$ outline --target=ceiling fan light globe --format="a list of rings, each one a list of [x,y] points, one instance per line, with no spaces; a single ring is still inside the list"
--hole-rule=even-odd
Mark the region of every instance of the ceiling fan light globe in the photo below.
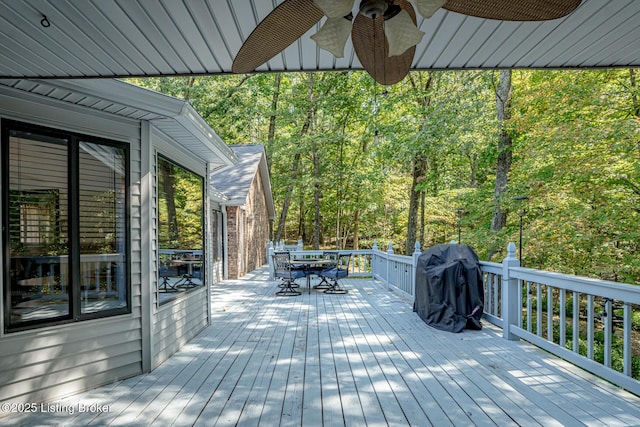
[[[317,43],[320,48],[328,51],[338,58],[342,58],[344,55],[344,48],[351,32],[352,24],[350,20],[343,17],[337,18],[328,18],[319,31],[310,37]]]
[[[390,5],[384,0],[362,0],[359,7],[359,13],[372,19],[376,19],[376,18],[384,15]]]
[[[423,17],[428,18],[432,17],[434,13],[442,7],[446,2],[446,0],[413,0],[417,10]]]
[[[384,22],[384,29],[388,44],[388,57],[401,55],[409,48],[418,44],[421,40],[425,33],[417,29],[415,24],[406,10],[403,10],[393,17]]]
[[[355,0],[313,0],[316,6],[322,10],[325,15],[329,18],[334,18],[343,17],[349,15],[352,11],[354,4]]]

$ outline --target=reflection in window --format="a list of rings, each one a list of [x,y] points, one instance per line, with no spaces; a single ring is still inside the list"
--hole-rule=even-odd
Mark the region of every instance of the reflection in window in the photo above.
[[[58,211],[57,202],[59,198],[57,190],[52,189],[48,190],[19,192],[12,191],[10,197],[19,211],[19,228],[20,244],[27,246],[35,246],[53,244],[56,240],[57,227],[56,229]]]
[[[160,294],[159,299],[161,303],[172,297],[170,296],[204,285],[203,233],[204,201],[203,178],[169,161],[162,157],[158,156],[158,224],[159,268],[158,289]]]
[[[84,142],[80,142],[79,159],[79,195],[80,261],[81,313],[90,313],[112,309],[126,307],[126,281],[124,280],[126,252],[126,206],[125,151],[120,148]]]
[[[68,215],[65,208],[68,198],[68,139],[49,137],[12,130],[9,141],[9,210],[10,300],[11,307],[8,318],[10,324],[48,319],[65,318],[70,314],[67,231]],[[47,168],[41,163],[44,158],[47,163]]]
[[[121,314],[128,311],[127,231],[128,227],[127,188],[128,153],[124,145],[82,142],[75,135],[6,121],[8,130],[3,131],[2,152],[9,159],[3,175],[4,200],[8,208],[3,220],[8,233],[3,236],[8,252],[9,265],[5,267],[5,330],[10,331],[60,321],[75,321],[97,316]]]

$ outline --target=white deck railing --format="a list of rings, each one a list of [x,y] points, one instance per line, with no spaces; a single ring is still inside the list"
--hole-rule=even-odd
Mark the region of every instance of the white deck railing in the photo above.
[[[634,341],[640,340],[640,331],[634,331],[633,314],[640,318],[640,286],[586,278],[520,267],[520,263],[516,256],[515,244],[509,243],[506,257],[502,263],[480,262],[484,287],[484,319],[502,328],[505,339],[523,339],[606,379],[640,396],[640,381],[633,379],[633,355],[640,361],[640,354],[633,354],[634,333],[638,336]],[[415,294],[415,271],[421,251],[417,242],[412,256],[395,255],[390,242],[386,251],[379,250],[374,242],[374,249],[351,251],[353,255],[349,275],[353,277],[372,277],[413,301]],[[296,259],[318,257],[323,251],[303,251],[300,243],[291,254]],[[274,249],[271,244],[269,250],[270,255]]]

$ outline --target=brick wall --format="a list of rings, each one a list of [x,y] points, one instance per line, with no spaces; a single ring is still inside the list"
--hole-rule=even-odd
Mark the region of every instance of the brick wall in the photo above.
[[[252,271],[266,263],[266,245],[269,238],[269,227],[270,225],[263,186],[261,179],[255,179],[251,187],[249,195],[249,200],[247,204],[247,219],[245,253],[246,259],[246,272]]]
[[[269,230],[270,224],[263,186],[261,180],[256,177],[251,186],[247,203],[241,207],[231,206],[227,207],[227,232],[228,240],[227,244],[228,256],[228,279],[236,279],[247,273],[252,271],[266,263],[266,244],[269,238]],[[243,228],[239,222],[241,218],[244,222]],[[241,215],[240,209],[244,209],[244,215]],[[243,246],[239,240],[243,239]],[[243,229],[244,236],[240,235]]]
[[[228,278],[233,279],[240,277],[239,270],[239,226],[238,218],[239,216],[239,207],[235,206],[229,206],[226,208],[227,212],[227,235],[228,239],[227,246],[228,270]]]

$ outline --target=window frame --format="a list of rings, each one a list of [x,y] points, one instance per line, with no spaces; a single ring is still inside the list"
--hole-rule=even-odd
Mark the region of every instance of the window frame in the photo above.
[[[130,144],[114,140],[7,119],[0,119],[0,138],[2,158],[1,171],[3,212],[2,219],[3,235],[2,239],[3,255],[3,287],[2,291],[4,312],[3,329],[5,333],[9,333],[83,321],[129,314],[132,312],[131,257],[131,153]],[[10,268],[11,258],[9,227],[10,194],[9,183],[10,166],[9,155],[11,131],[27,132],[49,137],[67,139],[68,160],[67,165],[67,178],[68,198],[67,202],[68,222],[67,240],[68,244],[69,313],[61,316],[20,322],[11,324],[12,305]],[[80,158],[80,142],[87,142],[116,148],[123,151],[125,172],[124,217],[124,266],[125,307],[114,308],[82,314],[81,307],[82,292],[81,279],[80,210],[80,184],[79,180]],[[45,161],[44,157],[38,161]]]

